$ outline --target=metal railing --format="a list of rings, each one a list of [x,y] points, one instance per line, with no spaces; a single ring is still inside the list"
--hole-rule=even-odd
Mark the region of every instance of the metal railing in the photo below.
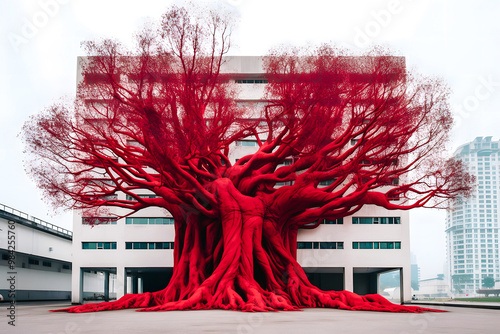
[[[18,210],[5,205],[0,203],[0,210],[4,211],[25,219],[35,223],[45,228],[46,229],[52,230],[70,236],[71,238],[73,234],[72,231],[68,230],[58,226],[45,221]]]

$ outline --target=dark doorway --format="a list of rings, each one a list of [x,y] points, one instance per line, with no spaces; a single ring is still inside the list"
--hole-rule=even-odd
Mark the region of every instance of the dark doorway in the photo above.
[[[314,268],[304,268],[306,274],[310,282],[314,285],[322,290],[327,291],[333,290],[338,291],[344,290],[344,272],[343,268]]]
[[[130,291],[131,293],[148,292],[155,292],[164,289],[168,284],[172,276],[173,272],[173,268],[169,267],[164,268],[126,268],[127,283],[132,285],[127,287],[127,291]]]

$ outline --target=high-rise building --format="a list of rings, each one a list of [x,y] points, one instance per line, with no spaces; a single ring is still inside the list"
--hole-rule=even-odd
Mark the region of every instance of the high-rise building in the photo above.
[[[476,186],[471,198],[458,198],[451,209],[447,213],[446,231],[447,239],[447,252],[451,290],[455,294],[475,294],[477,289],[481,289],[484,277],[492,277],[496,280],[500,280],[499,235],[499,212],[500,168],[500,151],[499,147],[500,141],[492,141],[492,136],[478,137],[471,142],[460,146],[454,154],[455,158],[461,160],[468,167],[469,173],[476,177]]]

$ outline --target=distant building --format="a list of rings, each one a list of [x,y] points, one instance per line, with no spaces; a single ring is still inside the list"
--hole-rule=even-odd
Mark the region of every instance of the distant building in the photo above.
[[[417,299],[430,299],[449,298],[451,294],[450,293],[450,287],[448,283],[444,278],[444,275],[438,275],[438,277],[429,279],[419,280],[419,290],[415,294]]]
[[[6,300],[26,301],[31,300],[69,300],[71,295],[71,278],[72,266],[71,262],[72,232],[39,219],[7,206],[0,204],[0,295]]]
[[[416,257],[412,252],[411,255],[411,286],[412,290],[419,290],[420,272],[420,268],[417,263]]]
[[[475,294],[477,290],[482,288],[482,282],[485,276],[493,277],[496,281],[500,280],[499,235],[499,214],[500,166],[500,156],[499,141],[492,141],[492,136],[487,137],[478,137],[473,141],[459,147],[455,152],[454,157],[464,162],[468,167],[469,172],[476,177],[476,187],[472,197],[467,199],[459,198],[454,205],[452,209],[447,212],[447,220],[446,225],[448,266],[451,289],[454,294]]]

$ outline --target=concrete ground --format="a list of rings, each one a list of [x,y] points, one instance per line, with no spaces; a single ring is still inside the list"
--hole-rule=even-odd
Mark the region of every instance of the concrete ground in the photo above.
[[[198,311],[138,312],[131,310],[124,310],[94,313],[75,314],[47,312],[51,309],[67,307],[70,303],[16,303],[15,327],[8,325],[7,308],[8,304],[2,303],[0,307],[0,333],[45,334],[110,333],[232,333],[240,334],[261,333],[309,334],[324,333],[399,333],[403,334],[416,333],[500,333],[500,310],[457,307],[434,306],[450,312],[443,313],[404,314],[326,309],[307,309],[300,312],[246,313],[220,310]]]

